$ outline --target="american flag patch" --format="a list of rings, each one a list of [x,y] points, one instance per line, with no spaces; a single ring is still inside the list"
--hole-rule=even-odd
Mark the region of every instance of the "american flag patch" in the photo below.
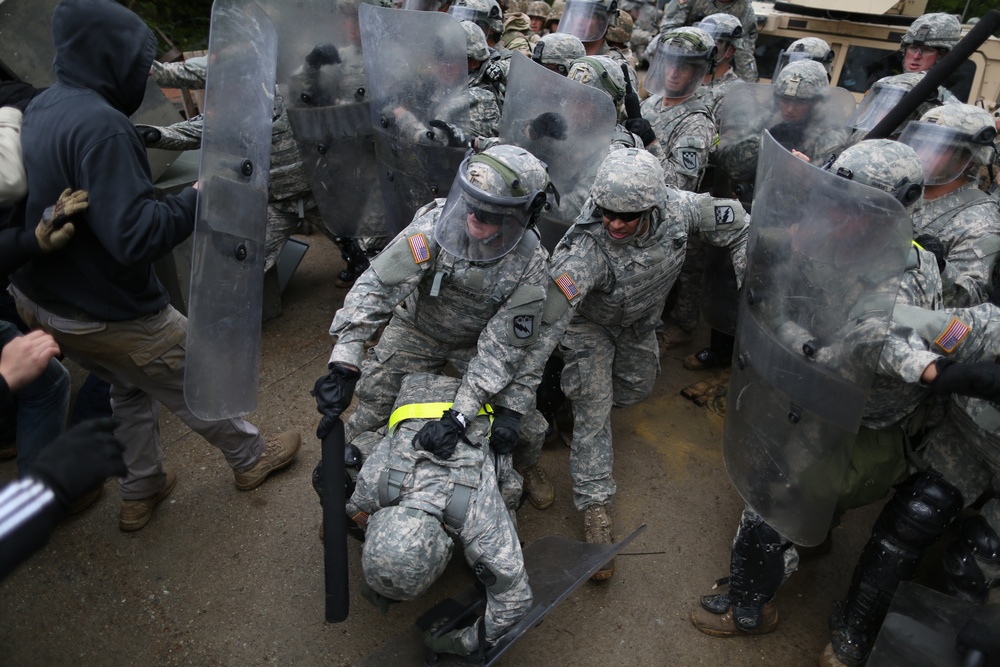
[[[579,291],[567,273],[565,273],[554,281],[569,301],[579,295]]]
[[[968,334],[972,329],[957,318],[952,318],[951,322],[941,335],[935,340],[935,344],[942,348],[946,353],[951,353]]]
[[[369,515],[362,511],[360,511],[352,517],[352,520],[358,525],[363,528],[366,528],[367,526]]]
[[[430,260],[430,254],[426,238],[422,232],[407,238],[416,263],[419,264]]]

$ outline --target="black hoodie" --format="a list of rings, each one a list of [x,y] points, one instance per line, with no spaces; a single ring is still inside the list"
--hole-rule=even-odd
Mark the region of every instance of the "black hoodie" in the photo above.
[[[54,11],[52,25],[57,83],[33,100],[22,127],[22,145],[29,186],[26,219],[31,226],[66,187],[89,191],[89,211],[76,225],[76,234],[65,249],[36,259],[11,277],[16,287],[49,310],[69,317],[113,321],[133,319],[159,311],[168,303],[168,295],[152,271],[152,263],[192,233],[197,193],[192,188],[161,201],[156,200],[143,141],[127,117],[140,107],[155,49],[155,37],[139,17],[113,0],[63,0]]]

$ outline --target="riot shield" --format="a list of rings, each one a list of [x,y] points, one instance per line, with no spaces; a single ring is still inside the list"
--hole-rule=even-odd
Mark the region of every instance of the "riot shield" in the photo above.
[[[738,323],[736,348],[725,417],[723,451],[728,474],[746,503],[782,535],[799,545],[814,546],[825,538],[838,497],[910,246],[911,222],[901,204],[891,195],[813,166],[790,154],[765,132],[757,171],[757,188]]]
[[[996,605],[982,605],[937,592],[911,582],[901,582],[895,594],[891,606],[866,663],[870,667],[958,667],[987,663],[972,661],[972,647],[960,653],[957,637],[963,626],[973,618],[987,614],[986,609],[996,609]]]
[[[3,0],[0,4],[0,67],[16,78],[39,88],[50,86],[55,82],[53,67],[55,53],[51,35],[51,17],[59,0]],[[180,113],[167,99],[151,78],[146,81],[146,92],[141,106],[131,117],[132,123],[158,126],[166,126],[183,120]],[[178,152],[153,149],[147,149],[152,177],[156,179],[164,173],[177,156]]]
[[[467,149],[449,128],[469,129],[466,41],[465,32],[457,20],[444,13],[382,8],[366,4],[360,7],[361,36],[368,82],[371,115],[387,231],[394,235],[410,222],[416,210],[436,198],[446,196]]]
[[[208,58],[211,64],[207,73],[198,202],[192,248],[192,269],[184,392],[189,410],[202,419],[222,419],[248,413],[256,408],[263,281],[265,231],[277,34],[267,15],[251,0],[216,0],[213,6]]]
[[[361,47],[358,13],[361,0],[265,0],[261,4],[274,23],[278,34],[277,87],[284,100],[293,134],[298,144],[312,193],[324,223],[332,236],[384,236],[384,223],[368,101],[368,90]]]
[[[550,180],[560,194],[560,204],[543,213],[538,224],[543,244],[551,251],[580,213],[599,166],[608,152],[616,124],[616,111],[611,97],[602,91],[568,79],[534,62],[520,53],[515,53],[511,60],[504,106],[499,131],[501,142],[522,147],[547,164]]]
[[[533,596],[533,606],[524,617],[510,628],[486,654],[481,664],[492,665],[527,631],[540,623],[544,616],[590,578],[605,563],[615,556],[646,528],[642,525],[624,539],[614,545],[601,545],[584,543],[557,536],[547,536],[531,542],[523,550],[524,561]],[[421,638],[423,628],[440,619],[447,618],[457,621],[464,616],[471,622],[485,608],[485,595],[474,585],[455,598],[447,598],[428,611],[412,626],[357,663],[358,667],[379,667],[386,665],[419,667],[426,664],[449,665],[470,664],[467,659],[448,654],[438,654],[431,663]]]
[[[728,90],[719,108],[719,142],[716,153],[717,172],[721,171],[731,184],[730,190],[717,188],[712,191],[718,196],[739,196],[742,201],[749,203],[760,145],[761,133],[766,129],[786,149],[799,151],[819,166],[828,155],[844,146],[849,136],[846,127],[847,120],[856,107],[852,94],[843,88],[829,87],[822,98],[809,102],[805,110],[797,115],[793,110],[782,110],[771,84],[752,84],[737,81]]]

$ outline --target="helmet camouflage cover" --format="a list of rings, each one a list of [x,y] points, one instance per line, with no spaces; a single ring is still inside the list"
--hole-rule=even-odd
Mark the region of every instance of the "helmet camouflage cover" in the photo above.
[[[590,192],[594,204],[608,210],[618,212],[630,212],[643,211],[662,205],[667,196],[663,170],[657,158],[647,151],[639,149],[623,149],[611,152],[604,160],[599,168]]]
[[[739,19],[730,14],[724,13],[715,13],[707,16],[693,26],[703,30],[713,37],[716,42],[724,42],[728,45],[732,45],[742,36],[743,32],[742,24]]]
[[[956,16],[945,13],[929,13],[921,16],[914,20],[902,38],[901,43],[904,47],[911,44],[925,46],[947,50],[951,50],[961,37],[961,24]]]
[[[619,8],[617,22],[613,22],[607,29],[605,35],[606,41],[618,44],[628,44],[631,40],[634,27],[634,21],[629,13]]]
[[[362,553],[362,568],[366,582],[379,594],[389,599],[402,601],[414,599],[424,593],[444,571],[451,557],[453,542],[445,532],[439,520],[424,511],[400,506],[391,506],[379,510],[370,516]]]
[[[551,33],[541,37],[535,45],[533,52],[532,59],[536,62],[543,65],[551,65],[559,67],[562,74],[566,75],[573,61],[586,55],[585,47],[578,37],[564,33]]]
[[[818,62],[824,65],[828,74],[832,72],[832,68],[834,55],[833,51],[829,44],[824,40],[816,37],[806,37],[793,41],[785,51],[789,53],[801,53],[811,60]]]
[[[585,56],[572,62],[567,78],[606,92],[611,96],[620,115],[626,92],[626,82],[620,64],[610,56]]]
[[[913,215],[922,200],[923,180],[923,167],[919,156],[911,147],[896,141],[885,139],[863,140],[844,150],[831,166],[830,171],[840,176],[891,194],[904,206],[908,214]]]
[[[527,14],[530,17],[546,19],[548,16],[551,9],[550,5],[543,0],[535,0],[528,5]]]
[[[462,21],[461,23],[466,35],[467,56],[471,59],[482,62],[489,58],[489,51],[485,35],[480,27],[471,21]]]
[[[503,32],[503,12],[497,0],[457,0],[457,2],[449,8],[448,13],[461,21],[469,20],[475,23],[486,33],[494,33],[498,35]]]
[[[931,123],[958,131],[967,138],[969,148],[973,150],[973,159],[982,166],[990,165],[994,156],[994,144],[997,134],[995,119],[991,114],[981,107],[965,104],[950,104],[934,108],[924,113],[920,118],[920,122]]]
[[[799,60],[791,63],[782,69],[773,84],[775,97],[799,100],[819,100],[828,93],[829,81],[826,71],[822,64],[812,60]]]

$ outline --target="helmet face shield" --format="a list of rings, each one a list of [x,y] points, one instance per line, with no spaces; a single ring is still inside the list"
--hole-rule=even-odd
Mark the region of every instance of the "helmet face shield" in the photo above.
[[[870,92],[862,99],[857,108],[848,121],[848,126],[857,130],[868,132],[878,124],[909,90],[900,86],[882,85],[876,83]]]
[[[463,163],[454,181],[435,230],[435,237],[439,245],[453,255],[470,261],[485,262],[499,259],[515,248],[532,220],[539,197],[544,203],[545,195],[540,192],[531,192],[521,197],[507,197],[495,195],[485,191],[470,182],[467,176],[468,159]]]
[[[708,53],[694,54],[688,51],[676,49],[670,44],[660,44],[648,70],[644,85],[650,93],[667,98],[682,98],[690,96],[700,85],[711,64]]]
[[[562,17],[559,23],[558,32],[574,35],[583,42],[594,42],[605,36],[610,20],[610,15],[606,5],[595,2],[573,0],[566,4]]]
[[[923,167],[925,185],[938,185],[948,183],[963,175],[973,162],[973,150],[970,137],[958,130],[927,122],[911,122],[906,125],[898,140],[912,147],[920,157]]]

